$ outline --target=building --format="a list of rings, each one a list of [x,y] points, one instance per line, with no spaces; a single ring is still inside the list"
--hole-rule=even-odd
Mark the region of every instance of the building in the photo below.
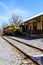
[[[26,20],[22,23],[24,23],[25,32],[27,31],[25,30],[30,30],[30,34],[36,34],[34,35],[38,34],[36,35],[43,34],[43,13],[41,13],[37,15],[32,17],[27,20]]]

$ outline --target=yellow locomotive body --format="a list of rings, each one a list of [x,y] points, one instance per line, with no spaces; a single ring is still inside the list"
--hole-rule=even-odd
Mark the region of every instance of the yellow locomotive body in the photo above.
[[[21,27],[20,26],[16,26],[16,24],[11,24],[11,25],[3,29],[3,33],[9,35],[16,35],[18,34],[16,33],[21,34],[21,30],[20,32]]]

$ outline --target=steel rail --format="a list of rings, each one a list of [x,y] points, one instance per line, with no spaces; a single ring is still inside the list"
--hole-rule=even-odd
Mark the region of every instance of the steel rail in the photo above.
[[[41,51],[42,53],[43,51],[43,49],[41,49],[32,45],[26,43],[16,39],[9,37],[7,38],[9,38],[16,41],[26,45],[30,47],[32,47],[36,49]]]
[[[40,65],[42,65],[32,57],[31,56],[27,54],[23,51],[13,44],[8,40],[6,38],[2,37],[3,39],[13,46],[26,56],[28,58],[32,60],[35,64]]]

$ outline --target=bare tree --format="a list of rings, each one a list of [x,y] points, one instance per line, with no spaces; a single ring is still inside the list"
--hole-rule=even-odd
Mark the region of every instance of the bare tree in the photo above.
[[[3,29],[9,26],[8,25],[7,23],[6,23],[2,23],[2,27]]]
[[[17,26],[23,21],[21,17],[22,16],[15,15],[13,14],[9,20],[11,24],[16,24]]]
[[[2,23],[2,33],[4,33],[4,28],[8,27],[8,24],[6,23]]]

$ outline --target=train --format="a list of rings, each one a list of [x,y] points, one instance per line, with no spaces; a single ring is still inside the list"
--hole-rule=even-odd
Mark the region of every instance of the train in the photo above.
[[[22,31],[23,33],[22,29],[23,31],[22,26],[16,26],[16,24],[12,24],[7,27],[3,28],[3,35],[22,35]]]

